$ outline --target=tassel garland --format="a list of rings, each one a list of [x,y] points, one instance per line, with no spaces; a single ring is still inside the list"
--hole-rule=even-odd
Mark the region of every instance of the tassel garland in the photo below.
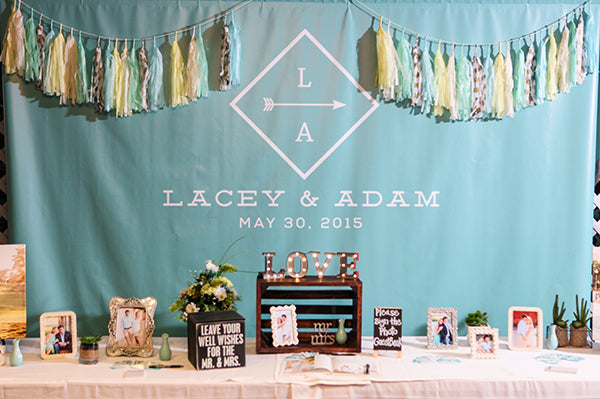
[[[586,7],[588,2],[555,21],[550,29],[544,28],[531,33],[527,42],[526,36],[500,43],[496,55],[491,44],[476,45],[472,56],[468,57],[470,45],[444,42],[445,53],[441,51],[442,40],[431,40],[415,34],[414,40],[404,27],[396,45],[390,32],[391,20],[384,31],[382,15],[375,37],[376,63],[375,84],[383,101],[393,101],[420,108],[414,111],[440,118],[447,113],[449,120],[501,119],[506,116],[514,117],[515,111],[556,99],[559,93],[567,93],[575,86],[583,83],[587,74],[594,73],[597,63],[597,48],[594,16]],[[73,27],[65,42],[62,23],[56,34],[51,18],[47,34],[43,22],[44,15],[30,8],[25,24],[20,2],[15,1],[7,22],[0,59],[7,74],[17,74],[26,82],[35,82],[36,87],[48,95],[59,97],[59,105],[93,103],[98,112],[114,112],[118,118],[141,112],[155,111],[166,106],[178,107],[208,96],[208,61],[201,31],[197,34],[195,25],[184,58],[177,33],[189,29],[177,30],[171,46],[162,50],[170,56],[165,70],[162,53],[156,43],[157,36],[153,37],[153,46],[147,51],[144,39],[138,49],[134,40],[130,50],[126,39],[120,53],[118,47],[119,39],[115,39],[112,51],[107,48],[103,57],[102,45],[106,39],[98,36],[94,55],[86,53],[81,31],[76,39]],[[240,85],[242,54],[241,31],[232,18],[226,23],[228,12],[215,15],[214,20],[224,18],[222,33],[218,90],[225,91]],[[431,45],[437,41],[439,46],[432,61]],[[483,51],[478,56],[478,45],[489,49],[489,56]],[[39,23],[35,25],[34,12],[39,13]],[[169,80],[167,85],[163,85],[164,71]],[[455,54],[455,46],[460,46],[460,57]],[[90,75],[87,62],[92,62]],[[506,42],[506,52],[501,50]]]

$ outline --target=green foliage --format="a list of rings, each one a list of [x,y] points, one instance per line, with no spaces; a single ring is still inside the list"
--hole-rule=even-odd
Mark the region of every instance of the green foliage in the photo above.
[[[559,311],[558,300],[558,294],[556,294],[555,299],[555,301],[553,307],[553,324],[563,328],[567,328],[567,321],[569,320],[564,320],[563,318],[566,310],[564,301],[562,302],[560,310]]]
[[[200,272],[196,271],[192,273],[193,281],[188,283],[188,286],[181,290],[176,301],[169,306],[169,313],[180,312],[175,317],[180,321],[185,322],[189,313],[210,311],[231,310],[237,310],[235,302],[242,299],[233,287],[233,283],[226,277],[222,274],[229,273],[235,273],[238,269],[231,264],[225,263],[237,254],[228,258],[221,264],[227,253],[236,242],[240,240],[239,238],[229,246],[221,259],[218,263],[212,260],[207,260],[205,270]]]
[[[581,328],[587,325],[591,317],[588,317],[589,312],[588,305],[588,301],[581,297],[581,305],[577,294],[576,296],[576,312],[573,312],[575,320],[571,323],[571,327],[576,329]]]
[[[97,343],[102,340],[102,336],[83,336],[79,337],[80,342],[86,344],[90,344]]]
[[[486,325],[488,324],[488,320],[487,313],[478,310],[476,311],[468,314],[466,318],[465,319],[465,323],[469,326],[479,326]]]

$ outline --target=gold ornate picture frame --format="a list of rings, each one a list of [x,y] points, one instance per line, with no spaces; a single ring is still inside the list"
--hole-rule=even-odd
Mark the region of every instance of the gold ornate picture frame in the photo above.
[[[495,359],[499,357],[499,335],[498,328],[492,328],[485,326],[474,326],[469,328],[469,339],[471,350],[471,358],[476,359]]]
[[[296,345],[299,343],[297,327],[297,322],[296,309],[295,305],[288,305],[284,306],[270,306],[271,324],[273,345],[274,347]]]
[[[76,314],[71,311],[65,311],[61,312],[47,312],[40,315],[40,354],[43,359],[52,360],[56,359],[73,358],[77,356],[78,345],[77,344],[77,329]]]
[[[458,346],[458,333],[457,308],[452,308],[447,307],[443,308],[427,308],[427,349],[456,349]]]
[[[152,336],[154,331],[155,325],[153,318],[156,308],[157,302],[155,298],[151,297],[147,297],[142,299],[134,298],[130,298],[112,297],[109,303],[111,318],[108,327],[109,336],[106,350],[107,356],[132,356],[151,357],[153,354]]]

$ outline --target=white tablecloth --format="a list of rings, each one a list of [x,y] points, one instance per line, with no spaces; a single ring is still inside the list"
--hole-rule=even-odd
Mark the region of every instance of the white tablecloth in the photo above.
[[[600,398],[600,349],[562,349],[558,351],[509,351],[501,338],[499,359],[471,359],[466,338],[461,338],[458,350],[426,350],[426,337],[405,337],[402,358],[397,358],[395,352],[380,352],[379,359],[384,375],[350,384],[336,385],[336,381],[316,384],[309,381],[283,382],[274,377],[277,355],[256,355],[254,349],[254,340],[248,338],[246,348],[246,366],[242,368],[197,371],[187,359],[187,339],[169,338],[173,355],[172,360],[164,363],[185,365],[178,369],[140,370],[121,364],[127,360],[140,360],[146,364],[159,361],[160,338],[155,338],[155,355],[151,358],[106,357],[103,340],[98,365],[80,365],[77,359],[42,360],[39,354],[39,339],[20,340],[25,363],[19,367],[11,367],[7,364],[0,368],[0,399],[65,398],[213,398],[344,398],[456,398]],[[549,365],[535,358],[553,353],[575,355],[584,359],[578,362],[562,360],[555,366],[576,370],[576,374],[545,371]],[[363,342],[363,355],[371,355],[370,341],[367,337]],[[459,362],[436,362],[438,355],[460,360]],[[427,356],[424,363],[415,363],[415,358]],[[13,349],[9,342],[7,352]]]

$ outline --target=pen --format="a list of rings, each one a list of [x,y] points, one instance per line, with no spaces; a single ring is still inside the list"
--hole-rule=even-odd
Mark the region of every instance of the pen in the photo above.
[[[173,365],[149,365],[148,367],[152,369],[173,368],[182,368],[183,366],[184,365],[175,364]]]

